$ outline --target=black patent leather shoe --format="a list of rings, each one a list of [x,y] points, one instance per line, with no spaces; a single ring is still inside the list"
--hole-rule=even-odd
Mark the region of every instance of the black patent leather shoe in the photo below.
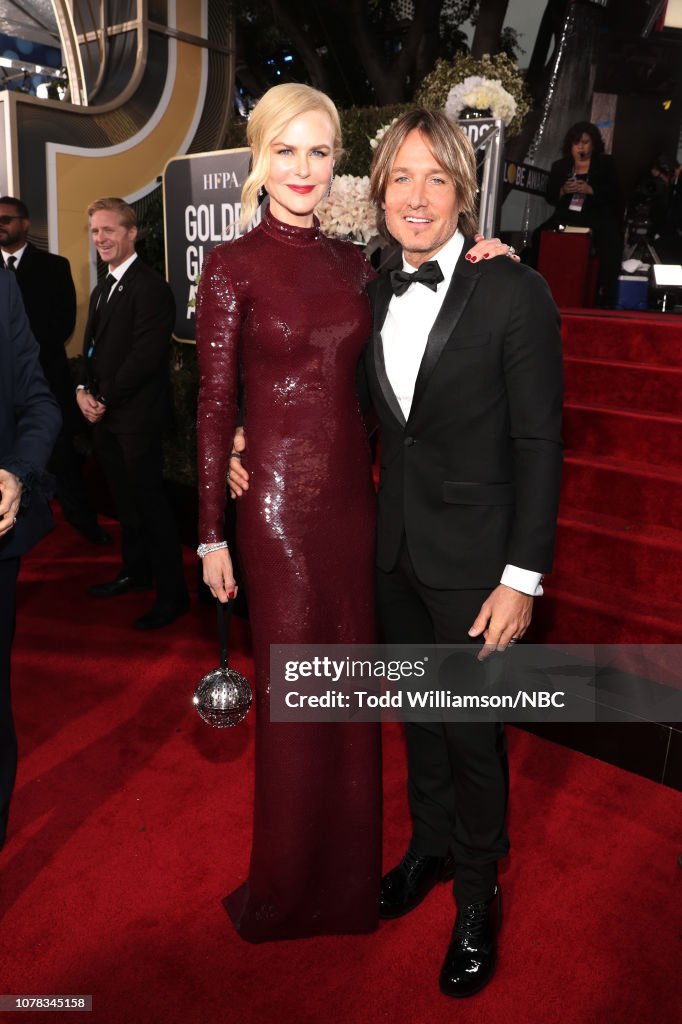
[[[172,606],[155,606],[146,614],[135,620],[134,624],[134,628],[138,630],[152,630],[159,629],[171,624],[179,617],[187,613],[190,606],[188,598],[187,600]]]
[[[113,597],[131,591],[142,591],[151,589],[151,582],[137,579],[121,573],[115,580],[108,582],[91,586],[87,592],[93,596],[100,597]]]
[[[381,884],[379,914],[380,919],[393,919],[408,913],[419,905],[437,883],[450,879],[454,876],[454,860],[449,856],[442,857],[418,854],[409,849],[398,865],[384,876]]]
[[[496,938],[501,924],[501,891],[497,886],[493,896],[489,901],[464,905],[458,911],[450,944],[441,971],[439,983],[441,992],[449,997],[464,998],[476,994],[489,983],[495,973],[497,946]]]

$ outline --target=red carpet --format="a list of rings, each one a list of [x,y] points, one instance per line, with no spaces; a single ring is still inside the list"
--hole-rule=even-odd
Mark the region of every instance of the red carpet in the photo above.
[[[562,314],[566,391],[564,434],[566,448],[555,569],[547,584],[547,597],[537,609],[542,638],[567,642],[634,643],[678,643],[682,616],[682,320],[672,315],[565,310]]]
[[[682,794],[510,728],[512,855],[504,865],[505,920],[498,973],[491,987],[470,1001],[455,1004],[438,994],[437,977],[453,918],[449,892],[442,886],[411,916],[382,926],[376,934],[249,947],[234,934],[219,900],[244,877],[249,851],[253,715],[235,731],[211,730],[189,704],[194,685],[217,661],[212,608],[200,608],[162,633],[146,636],[129,629],[132,619],[146,609],[149,595],[137,594],[102,603],[83,597],[88,583],[108,578],[117,565],[114,555],[80,547],[63,525],[24,563],[13,683],[20,743],[20,769],[7,846],[1,855],[0,993],[93,995],[95,1024],[319,1024],[323,1022],[425,1024],[625,1024],[671,1024],[679,1019],[680,871]],[[403,747],[398,726],[385,729],[385,864],[392,867],[408,834]],[[3,1022],[74,1019],[30,1013],[0,1015]],[[243,628],[237,667],[249,664]]]

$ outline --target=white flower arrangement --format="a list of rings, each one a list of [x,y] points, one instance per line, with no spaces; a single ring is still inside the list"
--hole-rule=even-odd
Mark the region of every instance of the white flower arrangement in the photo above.
[[[377,234],[375,208],[369,197],[369,176],[359,177],[351,175],[339,175],[334,180],[330,196],[322,200],[315,210],[322,232],[328,236],[347,239],[351,238],[356,241],[366,243]]]
[[[479,76],[470,76],[450,89],[445,105],[445,113],[455,121],[466,107],[483,110],[490,109],[493,117],[502,120],[507,127],[516,114],[517,106],[515,99],[502,85],[498,79],[490,79]]]
[[[375,151],[378,147],[379,143],[388,130],[395,124],[398,119],[397,116],[389,122],[378,129],[374,137],[370,141],[370,147]]]

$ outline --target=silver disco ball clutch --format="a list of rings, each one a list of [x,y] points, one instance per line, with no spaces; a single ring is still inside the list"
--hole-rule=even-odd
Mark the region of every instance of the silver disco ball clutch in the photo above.
[[[204,675],[194,693],[193,702],[201,718],[209,724],[218,728],[232,727],[239,724],[246,717],[252,702],[252,691],[246,678],[234,669],[228,666],[228,627],[232,612],[233,599],[225,604],[217,602],[217,610],[221,647],[221,666]]]

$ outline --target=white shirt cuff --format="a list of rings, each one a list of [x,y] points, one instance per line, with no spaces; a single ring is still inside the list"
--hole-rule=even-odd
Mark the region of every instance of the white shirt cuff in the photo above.
[[[542,596],[544,592],[542,586],[543,574],[511,565],[507,565],[504,570],[500,582],[505,585],[513,589],[531,596]]]

